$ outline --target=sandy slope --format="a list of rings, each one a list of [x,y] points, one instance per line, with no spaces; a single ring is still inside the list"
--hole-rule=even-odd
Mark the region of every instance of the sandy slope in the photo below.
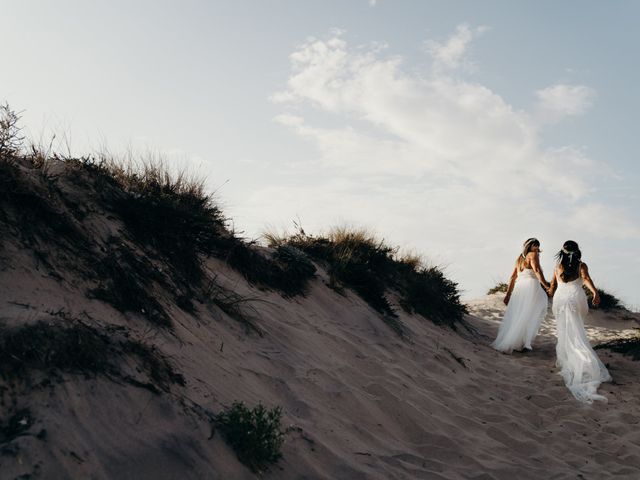
[[[634,479],[640,475],[640,414],[637,364],[612,353],[605,357],[616,383],[604,386],[610,404],[587,406],[575,402],[554,370],[553,323],[547,321],[533,353],[504,356],[486,346],[494,336],[502,310],[499,294],[472,303],[468,323],[477,333],[449,331],[417,317],[401,316],[411,331],[411,342],[400,341],[370,308],[354,295],[340,296],[316,279],[308,296],[290,302],[274,293],[256,291],[223,265],[211,260],[210,265],[235,290],[261,299],[255,304],[264,336],[249,335],[220,311],[203,312],[196,318],[174,310],[175,336],[150,329],[134,318],[127,319],[100,302],[84,298],[67,285],[51,281],[29,269],[4,271],[0,277],[3,294],[0,318],[26,322],[63,308],[72,316],[133,325],[143,338],[160,346],[188,381],[169,395],[155,395],[147,391],[102,380],[65,375],[65,382],[50,389],[34,390],[22,384],[18,389],[17,402],[32,409],[37,420],[32,432],[45,427],[49,435],[44,441],[28,435],[15,440],[17,452],[0,456],[2,479],[37,471],[41,478],[253,478],[216,434],[210,441],[207,420],[182,407],[194,403],[215,411],[236,399],[284,406],[286,423],[295,426],[284,448],[284,459],[266,478],[605,478],[615,475]],[[635,321],[596,317],[599,326],[588,329],[594,341],[629,332]]]
[[[402,341],[366,303],[348,291],[343,297],[326,286],[326,275],[321,269],[307,296],[288,300],[277,293],[256,289],[219,260],[207,260],[207,271],[220,284],[253,301],[244,305],[264,334],[247,333],[240,324],[212,305],[198,304],[196,315],[180,310],[156,285],[148,284],[173,319],[174,331],[160,329],[138,314],[122,314],[104,302],[86,297],[87,290],[96,285],[73,266],[74,257],[49,247],[55,270],[47,267],[16,241],[5,238],[0,249],[0,321],[10,326],[35,321],[63,322],[62,316],[96,326],[117,325],[129,327],[132,337],[158,347],[186,379],[186,386],[173,385],[169,392],[158,394],[122,382],[70,374],[52,376],[51,384],[38,383],[49,374],[36,373],[12,383],[0,379],[0,423],[17,409],[30,408],[34,421],[27,434],[0,444],[0,478],[227,479],[256,478],[236,457],[217,432],[213,437],[208,415],[237,400],[284,407],[284,425],[293,427],[283,449],[284,459],[263,477],[277,479],[440,479],[640,478],[640,418],[638,364],[616,354],[600,351],[616,382],[602,388],[610,403],[587,406],[574,401],[554,368],[553,322],[547,321],[532,353],[504,356],[487,346],[494,337],[504,308],[499,294],[471,302],[467,328],[453,331],[396,309],[409,332],[409,341]],[[590,318],[589,334],[594,342],[631,333],[638,319],[598,314]],[[97,210],[88,212],[83,227],[98,243],[124,229],[117,220]],[[121,366],[136,375],[141,375],[132,364]]]

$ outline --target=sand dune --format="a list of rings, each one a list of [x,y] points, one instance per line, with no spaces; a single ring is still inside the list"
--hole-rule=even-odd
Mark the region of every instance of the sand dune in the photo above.
[[[342,295],[328,287],[326,274],[321,267],[306,296],[288,299],[275,292],[256,288],[221,260],[207,259],[206,268],[222,286],[254,301],[244,305],[264,335],[249,332],[214,305],[197,304],[193,315],[179,308],[167,297],[158,297],[173,321],[174,331],[153,326],[138,313],[123,314],[102,301],[86,295],[93,282],[71,267],[47,267],[16,240],[5,239],[0,254],[0,321],[9,327],[42,320],[55,324],[79,320],[88,325],[127,327],[130,336],[161,351],[186,381],[156,393],[124,381],[71,373],[37,372],[12,381],[2,380],[0,420],[23,408],[31,411],[30,427],[22,436],[0,442],[0,478],[229,479],[257,478],[237,458],[218,433],[212,431],[210,416],[235,400],[284,407],[284,425],[292,427],[283,448],[283,459],[262,477],[277,479],[563,479],[640,478],[640,390],[637,364],[621,355],[599,350],[615,381],[600,388],[610,403],[585,405],[575,402],[554,367],[554,321],[547,319],[531,353],[503,355],[488,347],[496,332],[504,309],[500,293],[470,302],[465,324],[456,331],[406,313],[393,302],[409,333],[406,340],[399,338],[370,306],[348,289]],[[590,317],[588,332],[593,343],[633,334],[638,325],[638,314],[597,312]],[[91,211],[83,223],[98,239],[122,230],[121,223],[99,211]],[[149,381],[140,365],[130,361],[121,367],[139,382]]]

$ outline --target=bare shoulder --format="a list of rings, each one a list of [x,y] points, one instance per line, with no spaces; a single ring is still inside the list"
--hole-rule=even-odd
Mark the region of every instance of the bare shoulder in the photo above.
[[[583,262],[581,262],[580,267],[580,274],[583,276],[587,276],[589,271],[588,268],[587,264]]]

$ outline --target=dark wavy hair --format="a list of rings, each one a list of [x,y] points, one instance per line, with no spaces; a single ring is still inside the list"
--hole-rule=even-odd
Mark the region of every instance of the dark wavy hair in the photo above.
[[[578,278],[579,274],[578,274],[581,261],[581,252],[576,241],[568,240],[563,245],[562,249],[557,253],[555,257],[558,263],[562,267],[562,271],[560,275],[562,281],[570,281]]]

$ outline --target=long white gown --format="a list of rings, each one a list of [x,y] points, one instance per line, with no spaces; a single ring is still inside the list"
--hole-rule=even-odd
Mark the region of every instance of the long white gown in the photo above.
[[[559,281],[554,297],[552,310],[557,324],[557,335],[558,339],[556,347],[557,359],[556,364],[559,368],[566,385],[577,400],[591,404],[594,400],[607,401],[606,397],[596,393],[600,383],[610,381],[611,377],[608,371],[591,346],[587,337],[583,321],[584,317],[588,314],[588,304],[586,295],[582,287],[583,283],[582,278],[567,282]]]
[[[548,309],[548,298],[533,270],[526,268],[519,272],[496,339],[491,345],[494,349],[506,353],[510,353],[514,350],[527,349],[532,350],[531,343],[536,336]]]

